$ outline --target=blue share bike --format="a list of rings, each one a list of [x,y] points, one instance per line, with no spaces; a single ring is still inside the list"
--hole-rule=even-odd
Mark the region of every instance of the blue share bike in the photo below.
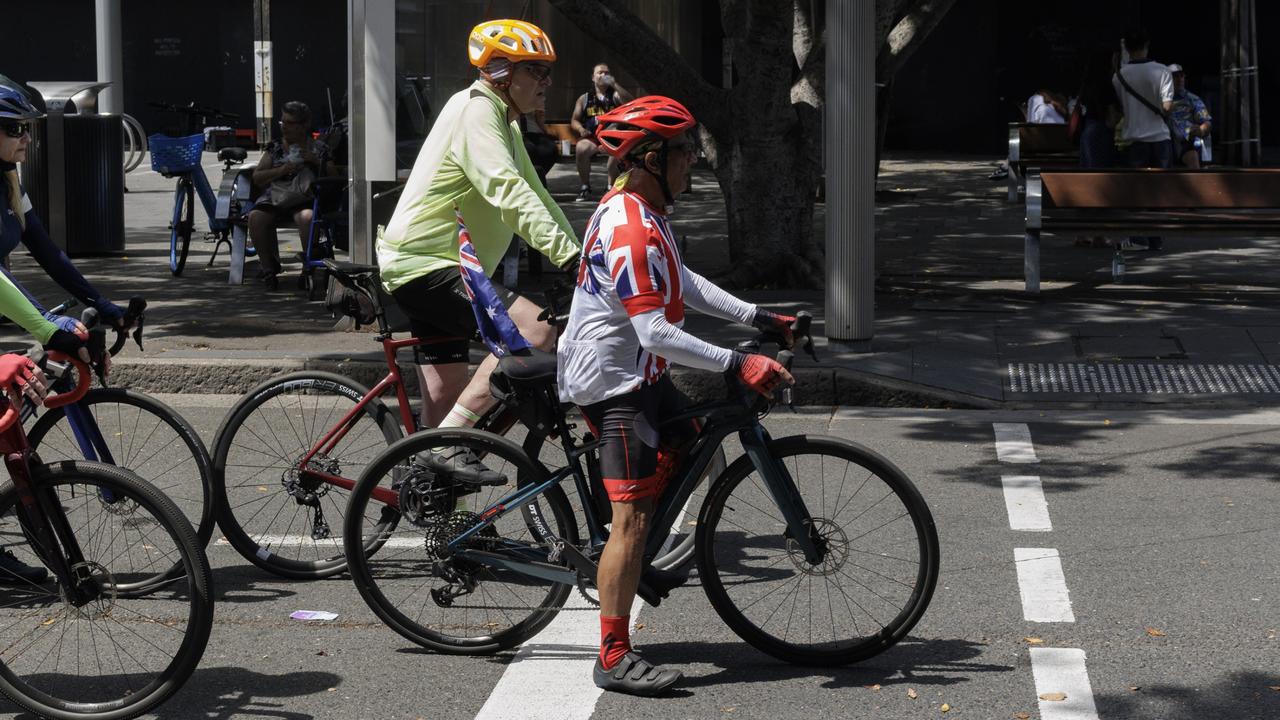
[[[212,265],[221,246],[236,247],[231,235],[238,234],[238,247],[245,248],[245,254],[251,256],[255,253],[244,241],[246,229],[240,219],[251,193],[251,178],[242,171],[232,172],[233,166],[243,163],[247,156],[246,149],[238,147],[223,147],[217,150],[217,159],[224,164],[224,173],[219,192],[215,195],[201,164],[202,157],[210,138],[225,135],[229,128],[204,125],[211,120],[234,120],[239,116],[194,103],[184,106],[161,103],[149,103],[153,107],[184,115],[187,119],[185,125],[188,134],[177,138],[158,133],[148,137],[152,170],[168,178],[176,178],[170,233],[169,267],[173,275],[180,276],[184,269],[195,224],[195,198],[197,194],[208,219],[207,239],[217,241],[208,264]],[[237,258],[233,258],[234,269]]]

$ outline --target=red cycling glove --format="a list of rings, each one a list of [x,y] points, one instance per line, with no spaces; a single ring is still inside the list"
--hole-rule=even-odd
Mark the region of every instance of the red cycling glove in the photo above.
[[[772,392],[778,385],[783,375],[786,371],[782,365],[773,359],[761,354],[751,354],[740,352],[735,352],[731,367],[745,384],[755,391],[767,397],[772,398]]]
[[[13,354],[0,355],[0,388],[21,392],[34,379],[33,372],[35,365],[31,360],[25,356]]]
[[[767,332],[775,332],[781,334],[785,340],[785,347],[789,349],[794,345],[794,339],[792,327],[796,320],[796,316],[783,315],[758,307],[752,324],[756,329]]]

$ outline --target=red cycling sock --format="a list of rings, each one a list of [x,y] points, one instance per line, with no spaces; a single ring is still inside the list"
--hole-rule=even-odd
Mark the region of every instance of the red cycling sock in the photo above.
[[[632,649],[629,637],[629,616],[605,616],[601,615],[601,648],[599,656],[603,668],[607,670],[613,667]]]

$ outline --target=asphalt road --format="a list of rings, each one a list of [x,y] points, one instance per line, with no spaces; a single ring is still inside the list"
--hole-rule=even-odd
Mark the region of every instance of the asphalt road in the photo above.
[[[429,718],[516,717],[740,718],[815,717],[900,718],[1163,718],[1177,720],[1279,718],[1280,570],[1275,539],[1280,508],[1274,448],[1280,444],[1280,413],[1244,415],[1128,412],[1052,413],[872,410],[779,412],[765,422],[775,437],[801,433],[829,434],[867,444],[911,476],[930,504],[941,541],[943,567],[931,607],[907,640],[872,660],[846,667],[824,669],[784,665],[742,643],[717,617],[695,580],[657,607],[640,609],[633,639],[651,661],[678,665],[687,677],[671,697],[649,700],[591,693],[587,678],[598,626],[593,609],[565,610],[550,643],[536,637],[530,649],[487,657],[453,657],[425,652],[381,625],[345,576],[314,582],[288,582],[266,575],[217,541],[210,548],[219,603],[210,647],[190,684],[151,718]],[[209,444],[231,397],[168,397]],[[288,617],[303,609],[338,612],[332,623],[302,623]]]

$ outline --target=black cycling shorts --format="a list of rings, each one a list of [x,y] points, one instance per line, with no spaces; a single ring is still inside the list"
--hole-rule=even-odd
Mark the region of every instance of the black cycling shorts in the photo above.
[[[580,407],[593,433],[603,441],[599,447],[601,475],[610,500],[614,502],[633,501],[659,497],[664,490],[679,452],[696,434],[698,426],[694,420],[658,429],[663,419],[678,414],[685,407],[685,399],[675,387],[668,374],[664,374],[657,382],[600,402]]]
[[[426,273],[395,289],[391,294],[395,302],[409,318],[411,331],[414,337],[426,341],[415,347],[416,362],[421,365],[433,365],[469,362],[469,345],[477,330],[472,304],[466,293],[458,267],[453,266]],[[491,283],[500,299],[509,310],[518,295],[496,281]]]

